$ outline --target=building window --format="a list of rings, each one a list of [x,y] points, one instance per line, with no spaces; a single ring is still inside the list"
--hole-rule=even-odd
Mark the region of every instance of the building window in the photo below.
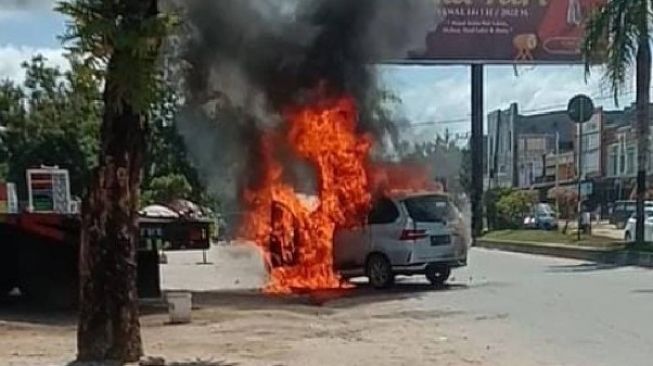
[[[596,149],[600,148],[599,137],[599,135],[597,134],[593,134],[588,136],[588,144],[585,146],[588,146],[589,149]]]
[[[635,147],[632,146],[627,148],[626,157],[626,174],[629,175],[634,175],[636,168],[636,158]]]
[[[510,152],[512,151],[512,132],[510,131],[508,131],[508,146],[507,151]]]
[[[599,168],[600,156],[599,151],[595,150],[596,151],[591,151],[583,153],[583,176],[588,176],[586,175],[599,172]]]
[[[611,146],[608,158],[608,175],[614,177],[618,175],[618,146]]]
[[[494,148],[494,140],[491,136],[490,138],[489,143],[489,149],[488,154],[489,156],[493,156],[495,151]]]

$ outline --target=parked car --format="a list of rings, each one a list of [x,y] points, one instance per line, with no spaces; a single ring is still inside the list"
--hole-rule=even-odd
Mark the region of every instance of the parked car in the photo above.
[[[645,209],[645,221],[644,238],[647,243],[653,241],[653,207],[647,206]],[[636,220],[637,222],[636,214],[632,214],[630,218],[627,222],[625,226],[624,238],[626,242],[635,242],[636,233]]]
[[[558,226],[558,222],[555,213],[551,207],[548,203],[539,203],[534,206],[531,214],[527,216],[524,220],[524,225],[526,228],[544,230],[557,230]]]
[[[628,221],[636,210],[636,201],[632,200],[625,201],[615,201],[609,220],[610,224],[615,225],[619,229],[624,229]],[[645,201],[645,207],[649,207],[653,208],[653,201]]]
[[[367,224],[362,227],[336,231],[334,243],[334,262],[337,269],[346,277],[367,276],[372,286],[380,289],[392,285],[396,275],[425,275],[433,285],[441,285],[450,277],[451,269],[466,265],[468,249],[470,242],[462,216],[446,194],[426,193],[407,193],[390,195],[377,200],[368,218]]]

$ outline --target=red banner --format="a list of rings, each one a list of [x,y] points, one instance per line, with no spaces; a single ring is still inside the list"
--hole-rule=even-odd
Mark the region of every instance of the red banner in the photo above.
[[[582,61],[581,48],[587,19],[605,0],[433,0],[436,4],[435,16],[439,21],[437,27],[426,36],[424,49],[411,51],[408,56],[411,60],[505,63],[574,63]]]

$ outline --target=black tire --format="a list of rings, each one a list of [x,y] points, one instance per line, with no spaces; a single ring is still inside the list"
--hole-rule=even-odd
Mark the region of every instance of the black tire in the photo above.
[[[394,276],[390,262],[384,255],[378,254],[374,254],[369,257],[366,266],[366,273],[370,283],[374,288],[381,289],[390,287],[394,282]]]
[[[627,243],[631,242],[631,234],[628,232],[626,232],[625,237],[625,242]]]
[[[444,265],[428,265],[425,274],[430,283],[435,286],[441,286],[447,281],[450,276],[451,272],[451,267]]]

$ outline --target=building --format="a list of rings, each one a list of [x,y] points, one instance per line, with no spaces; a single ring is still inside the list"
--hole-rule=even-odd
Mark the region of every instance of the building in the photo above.
[[[582,157],[581,162],[582,168],[581,173],[583,179],[598,177],[603,176],[603,156],[602,152],[603,120],[603,112],[602,108],[598,108],[590,120],[583,124],[575,124],[576,134],[576,139],[574,144],[576,152],[578,155],[577,136],[582,133],[582,142],[581,146],[582,152]]]
[[[486,178],[489,188],[498,187],[537,188],[543,192],[557,184],[571,186],[576,186],[579,178],[579,158],[582,165],[580,178],[585,182],[587,203],[594,207],[601,207],[605,213],[610,201],[633,198],[638,168],[636,118],[634,104],[620,111],[605,111],[598,107],[590,120],[581,126],[571,121],[564,110],[532,115],[520,115],[517,104],[512,104],[507,110],[491,112],[488,116],[487,156],[488,172]],[[653,139],[650,139],[649,178],[653,177]],[[579,150],[578,136],[582,136],[582,143]]]
[[[521,134],[516,136],[517,142],[517,186],[525,188],[529,187],[536,183],[540,182],[545,170],[545,159],[546,155],[556,151],[555,146],[556,137],[555,134]]]
[[[513,161],[515,144],[513,138],[514,127],[517,114],[517,104],[512,104],[507,111],[494,111],[488,115],[488,134],[486,147],[488,148],[486,155],[487,159],[488,173],[487,177],[489,188],[500,187],[512,187],[516,176],[515,174]]]
[[[517,104],[512,104],[507,110],[491,112],[488,116],[488,145],[487,158],[489,187],[527,187],[545,180],[545,164],[546,156],[559,151],[563,152],[573,150],[575,145],[574,140],[577,134],[575,124],[568,117],[566,111],[557,111],[534,115],[520,115]]]
[[[547,154],[545,158],[545,169],[544,176],[540,183],[553,183],[555,186],[557,178],[557,183],[567,183],[575,180],[577,167],[575,163],[575,151],[568,151],[566,152],[562,152],[558,154],[552,153]],[[557,168],[557,177],[556,174],[556,166]]]

